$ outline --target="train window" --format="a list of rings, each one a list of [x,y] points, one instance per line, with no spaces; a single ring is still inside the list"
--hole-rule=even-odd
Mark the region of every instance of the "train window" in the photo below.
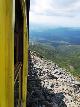
[[[14,77],[15,85],[14,90],[15,94],[14,92],[15,97],[13,98],[15,98],[14,103],[15,101],[15,107],[18,105],[19,101],[18,99],[20,99],[18,98],[22,96],[19,96],[19,85],[20,87],[19,81],[19,77],[18,73],[20,73],[22,75],[21,73],[23,72],[19,70],[22,70],[23,60],[23,18],[21,6],[20,0],[16,0],[15,3],[15,22],[14,37],[14,69],[15,67],[14,72]],[[21,76],[20,79],[22,78]]]

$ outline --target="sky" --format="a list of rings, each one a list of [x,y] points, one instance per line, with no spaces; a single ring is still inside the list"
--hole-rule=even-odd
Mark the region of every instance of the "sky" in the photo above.
[[[31,1],[30,8],[30,25],[34,25],[34,24],[42,26],[63,27],[80,27],[80,0],[31,0],[30,3]]]

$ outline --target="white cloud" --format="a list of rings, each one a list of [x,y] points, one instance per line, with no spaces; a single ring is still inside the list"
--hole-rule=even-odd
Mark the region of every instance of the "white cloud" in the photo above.
[[[80,0],[31,0],[31,4],[30,17],[30,23],[43,24],[51,26],[60,26],[75,27],[80,27]]]

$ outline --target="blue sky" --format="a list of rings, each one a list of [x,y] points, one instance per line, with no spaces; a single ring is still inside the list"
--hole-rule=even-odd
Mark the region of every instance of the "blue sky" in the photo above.
[[[49,26],[66,27],[80,27],[80,0],[31,0],[30,15],[30,24],[36,24],[42,26],[40,25]]]

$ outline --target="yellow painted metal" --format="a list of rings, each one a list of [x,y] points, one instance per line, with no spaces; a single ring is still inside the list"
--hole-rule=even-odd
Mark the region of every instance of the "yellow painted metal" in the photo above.
[[[27,89],[27,80],[28,66],[28,33],[27,24],[26,20],[27,22],[26,18],[27,20],[26,9],[26,4],[24,1],[23,8],[23,16],[24,20],[23,24],[24,22],[23,31],[24,31],[23,34],[23,42],[24,40],[23,45],[23,75],[22,88],[22,101],[23,99],[22,103],[23,107],[26,107],[26,103]]]
[[[0,0],[0,107],[14,107],[14,30],[13,26],[14,28],[13,23],[13,0]]]

